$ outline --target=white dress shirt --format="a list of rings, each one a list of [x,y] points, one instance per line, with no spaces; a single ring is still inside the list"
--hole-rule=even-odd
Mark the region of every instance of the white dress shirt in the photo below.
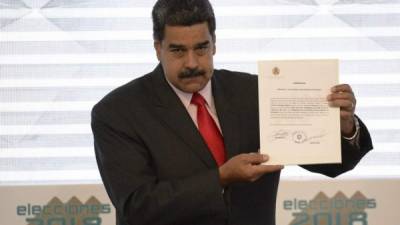
[[[186,109],[193,121],[196,126],[197,127],[198,127],[197,120],[197,106],[193,104],[191,104],[191,99],[193,94],[184,92],[178,89],[167,80],[169,84],[177,95]],[[211,85],[211,81],[208,81],[208,82],[204,88],[198,92],[205,99],[206,103],[206,107],[211,116],[214,120],[219,130],[221,131],[221,130],[215,107],[214,100],[212,93]]]

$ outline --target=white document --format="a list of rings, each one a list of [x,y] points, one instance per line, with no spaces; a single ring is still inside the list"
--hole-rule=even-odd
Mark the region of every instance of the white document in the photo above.
[[[332,87],[338,84],[338,60],[285,60],[283,61],[262,61],[258,62],[259,72],[259,105],[260,127],[260,153],[270,155],[270,160],[265,164],[272,165],[341,163],[340,109],[328,106],[327,97]]]

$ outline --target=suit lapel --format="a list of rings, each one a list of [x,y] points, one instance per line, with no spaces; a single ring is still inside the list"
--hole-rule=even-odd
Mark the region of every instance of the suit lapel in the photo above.
[[[225,147],[227,155],[227,159],[231,158],[239,153],[240,149],[240,130],[239,117],[233,105],[233,97],[235,93],[228,90],[231,90],[228,83],[224,82],[223,78],[218,71],[215,71],[212,80],[212,90],[219,121],[223,135],[224,139]]]
[[[156,94],[156,98],[155,103],[158,116],[179,138],[188,145],[188,150],[192,151],[205,163],[208,168],[216,168],[216,163],[191,118],[187,111],[175,93],[165,79],[161,66],[159,65],[153,72],[152,76],[153,86],[153,90]]]

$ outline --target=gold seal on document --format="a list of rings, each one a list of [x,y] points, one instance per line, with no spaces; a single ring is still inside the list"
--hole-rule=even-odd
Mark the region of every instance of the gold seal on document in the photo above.
[[[280,69],[278,67],[274,67],[272,70],[272,74],[275,76],[279,76],[280,72]]]

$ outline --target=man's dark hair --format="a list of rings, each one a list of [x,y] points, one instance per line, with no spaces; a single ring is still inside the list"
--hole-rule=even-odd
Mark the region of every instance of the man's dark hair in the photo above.
[[[154,6],[152,11],[153,27],[153,36],[154,40],[158,41],[162,41],[164,38],[165,25],[174,26],[189,26],[205,22],[207,22],[209,31],[214,41],[215,41],[215,34],[216,24],[215,17],[212,6],[208,0],[158,0]]]

